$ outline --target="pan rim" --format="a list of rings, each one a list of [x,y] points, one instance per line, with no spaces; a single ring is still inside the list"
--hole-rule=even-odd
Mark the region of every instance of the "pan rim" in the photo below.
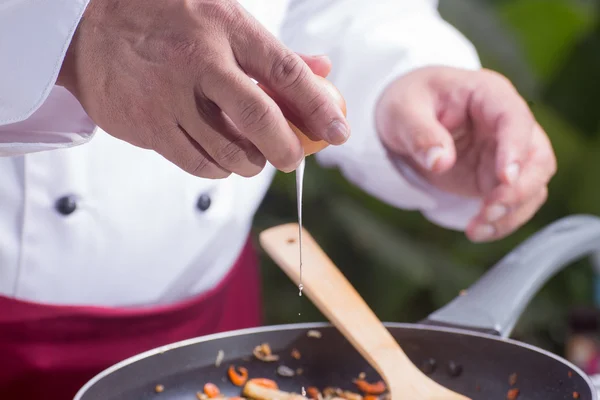
[[[81,400],[88,390],[107,376],[138,361],[176,349],[209,341],[258,333],[302,329],[335,328],[330,322],[309,322],[303,323],[270,325],[217,333],[184,340],[158,347],[135,355],[119,362],[98,373],[79,389],[73,400]],[[505,338],[481,332],[472,331],[468,329],[427,325],[420,323],[409,323],[383,322],[387,328],[405,328],[430,331],[438,331],[487,339],[512,344],[541,354],[554,359],[569,367],[572,371],[576,373],[587,383],[592,395],[592,400],[598,400],[598,389],[593,383],[590,377],[579,368],[567,360],[559,356],[541,348],[509,338]]]

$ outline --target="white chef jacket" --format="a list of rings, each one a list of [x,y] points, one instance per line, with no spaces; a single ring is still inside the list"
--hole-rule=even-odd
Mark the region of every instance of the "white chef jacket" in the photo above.
[[[276,172],[270,164],[257,176],[246,179],[235,175],[223,180],[202,179],[187,174],[157,154],[116,139],[96,127],[73,96],[54,84],[70,40],[88,0],[1,0],[0,5],[0,156],[0,250],[0,294],[18,299],[51,304],[126,306],[162,304],[196,295],[213,287],[227,274],[247,238],[253,218]],[[413,0],[241,0],[242,5],[291,48],[305,54],[329,54],[334,66],[329,79],[339,88],[346,100],[352,135],[347,144],[322,151],[317,157],[321,165],[340,168],[347,179],[384,201],[403,209],[419,209],[436,224],[461,230],[480,207],[479,200],[462,198],[441,192],[400,174],[390,163],[377,136],[374,119],[375,103],[387,84],[413,68],[435,64],[475,69],[481,67],[475,50],[465,38],[438,15],[435,1]],[[68,198],[76,202],[76,209],[70,213],[56,206]]]

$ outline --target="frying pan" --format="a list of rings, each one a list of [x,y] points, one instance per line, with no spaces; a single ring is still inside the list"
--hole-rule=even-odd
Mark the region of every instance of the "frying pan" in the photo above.
[[[572,262],[600,250],[600,219],[592,216],[576,215],[559,220],[535,234],[503,258],[466,292],[418,324],[386,323],[387,327],[409,357],[436,381],[473,399],[506,398],[508,389],[515,386],[520,392],[518,399],[544,400],[573,399],[576,391],[582,400],[598,400],[596,391],[589,377],[571,363],[547,351],[508,338],[518,318],[530,300],[550,277]],[[282,390],[299,393],[302,387],[315,386],[319,387],[334,386],[356,391],[351,381],[364,371],[369,381],[379,380],[377,374],[336,329],[329,324],[313,323],[261,327],[207,336],[167,345],[138,355],[112,366],[89,381],[76,395],[75,400],[193,399],[206,382],[216,383],[226,396],[240,396],[240,388],[233,386],[225,376],[229,365],[246,366],[251,377],[264,377],[277,380]],[[281,358],[278,363],[265,363],[251,357],[253,348],[266,341]],[[277,366],[282,364],[294,369],[301,368],[304,373],[291,377],[282,377],[276,374]],[[290,356],[292,349],[298,349],[302,356],[298,361]],[[217,367],[215,361],[220,350],[224,352],[223,362]],[[320,339],[307,334],[311,329],[321,332]],[[165,387],[161,394],[153,390],[158,383]],[[515,374],[517,383],[512,387],[508,377]]]

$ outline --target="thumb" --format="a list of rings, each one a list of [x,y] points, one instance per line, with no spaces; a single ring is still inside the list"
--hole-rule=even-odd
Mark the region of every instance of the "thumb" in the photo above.
[[[324,78],[328,76],[331,70],[332,66],[330,59],[326,56],[322,55],[314,56],[303,55],[298,53],[298,54],[307,65],[311,69],[313,73],[320,76]]]
[[[409,100],[403,101],[394,100],[390,101],[382,100],[378,107],[376,118],[377,128],[381,139],[387,150],[411,160],[424,170],[439,173],[446,172],[454,165],[456,158],[456,151],[453,138],[448,130],[438,121],[433,102],[422,98],[414,97]]]

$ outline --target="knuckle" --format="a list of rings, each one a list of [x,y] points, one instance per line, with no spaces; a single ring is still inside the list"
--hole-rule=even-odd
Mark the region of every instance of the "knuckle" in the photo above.
[[[318,93],[310,99],[307,104],[308,116],[309,119],[312,119],[316,117],[321,114],[327,114],[331,109],[331,103],[328,98],[324,94]]]
[[[247,161],[246,155],[243,149],[240,145],[240,140],[235,140],[228,143],[224,146],[217,150],[215,157],[218,162],[223,165],[229,167],[235,167]]]
[[[185,65],[189,62],[190,58],[194,60],[199,59],[202,53],[202,44],[195,35],[192,34],[191,31],[185,30],[166,33],[167,37],[163,40],[156,43],[157,54],[164,60],[169,61],[174,61],[181,65]]]
[[[189,59],[197,59],[200,52],[198,42],[194,38],[187,36],[182,36],[175,39],[173,44],[169,50],[168,56],[173,58],[190,60]]]
[[[206,157],[200,154],[198,154],[189,160],[186,164],[184,169],[193,175],[200,177],[214,179],[223,178],[229,175],[226,171],[218,167],[210,160]]]
[[[283,56],[272,65],[270,76],[273,84],[283,89],[287,89],[297,87],[300,82],[307,76],[307,70],[305,67],[301,58],[294,53],[288,53]]]
[[[262,131],[272,126],[275,122],[275,111],[273,106],[259,100],[255,100],[249,102],[241,107],[240,118],[241,128],[243,132],[250,134],[254,134]]]
[[[162,124],[159,121],[151,125],[151,129],[148,130],[149,134],[144,137],[145,141],[145,145],[152,149],[157,150],[161,150],[165,148],[169,142],[179,134],[179,129],[178,125],[174,123]],[[180,156],[179,151],[182,150],[176,147],[173,150],[176,157]]]
[[[218,51],[218,49],[211,46],[207,46],[201,50],[202,56],[199,56],[200,52],[191,55],[189,56],[193,57],[197,54],[196,60],[198,60],[198,67],[203,75],[206,72],[210,73],[211,80],[215,78],[213,76],[215,72],[223,70],[224,66],[226,63],[222,53]]]
[[[238,3],[234,1],[217,1],[213,3],[214,15],[222,21],[226,23],[232,23],[237,21],[239,16],[240,9]]]
[[[234,21],[239,12],[239,6],[236,1],[226,0],[204,0],[202,1],[197,1],[193,2],[192,8],[195,14],[205,16],[214,21],[219,21],[219,23],[225,23]]]

